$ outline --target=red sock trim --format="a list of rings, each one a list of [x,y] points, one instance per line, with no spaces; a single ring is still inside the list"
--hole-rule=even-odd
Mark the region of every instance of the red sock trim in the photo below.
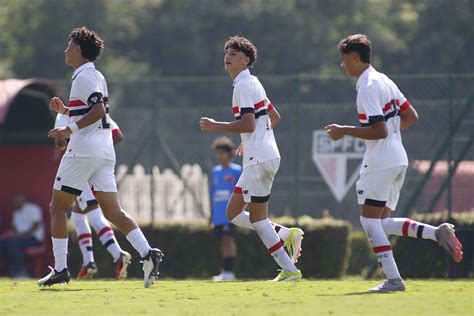
[[[384,246],[374,247],[373,250],[376,254],[377,253],[388,251],[391,251],[392,249],[391,245],[388,245]]]
[[[403,227],[402,232],[403,236],[408,237],[408,229],[411,221],[410,220],[406,220],[403,225]]]
[[[243,192],[242,193],[242,188],[240,187],[235,186],[233,192],[234,193],[238,194],[242,194]]]
[[[92,238],[92,234],[90,233],[85,233],[87,234],[82,234],[78,236],[78,239],[79,241],[86,238]]]
[[[274,245],[272,247],[268,248],[268,252],[271,254],[276,251],[282,247],[282,243],[280,241],[278,242]]]
[[[86,240],[80,241],[80,244],[83,245],[91,245],[92,243],[91,244],[91,239]]]
[[[98,234],[99,238],[103,236],[102,235],[109,231],[113,231],[113,229],[109,226],[102,228]]]

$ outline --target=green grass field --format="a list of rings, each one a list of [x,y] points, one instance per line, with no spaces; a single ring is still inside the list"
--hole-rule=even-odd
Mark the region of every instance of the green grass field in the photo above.
[[[7,279],[0,279],[0,315],[29,314],[50,315],[54,314],[81,315],[149,315],[297,315],[474,315],[474,281],[407,280],[407,292],[390,294],[368,294],[365,290],[377,282],[357,279],[346,279],[339,281],[306,280],[294,283],[276,283],[261,281],[247,281],[217,284],[207,281],[174,281],[170,280],[158,281],[151,289],[144,289],[140,280],[121,281],[74,281],[67,285],[41,289],[32,281],[15,281]]]

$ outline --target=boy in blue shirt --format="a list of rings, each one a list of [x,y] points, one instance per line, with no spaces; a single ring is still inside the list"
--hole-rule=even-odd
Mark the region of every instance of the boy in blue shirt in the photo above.
[[[231,223],[227,217],[226,210],[227,204],[235,186],[242,172],[242,168],[240,165],[233,163],[233,156],[235,148],[234,143],[227,137],[218,137],[213,142],[212,147],[215,152],[219,164],[213,168],[210,184],[211,214],[210,221],[216,236],[221,242],[221,252],[223,260],[222,272],[218,275],[214,276],[213,280],[218,282],[223,281],[230,281],[235,279],[234,269],[234,265],[236,254],[236,245],[234,237],[235,225]]]

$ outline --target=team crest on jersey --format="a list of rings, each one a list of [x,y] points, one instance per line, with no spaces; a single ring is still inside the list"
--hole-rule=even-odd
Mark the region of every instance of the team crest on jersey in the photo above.
[[[225,181],[229,183],[233,181],[233,176],[232,175],[228,175],[225,177]]]
[[[330,139],[325,130],[316,130],[313,132],[312,151],[312,159],[337,201],[341,202],[346,195],[348,191],[354,184],[358,177],[365,148],[363,141],[359,139],[347,136],[340,140],[335,142]]]

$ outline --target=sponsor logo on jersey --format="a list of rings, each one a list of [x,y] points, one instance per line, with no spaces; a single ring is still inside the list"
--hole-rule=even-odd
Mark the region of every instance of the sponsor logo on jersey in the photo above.
[[[341,202],[344,198],[349,190],[357,180],[365,150],[365,146],[362,140],[347,136],[338,141],[332,141],[324,130],[316,130],[313,132],[312,151],[312,159],[337,201]],[[358,194],[364,193],[359,191]]]

